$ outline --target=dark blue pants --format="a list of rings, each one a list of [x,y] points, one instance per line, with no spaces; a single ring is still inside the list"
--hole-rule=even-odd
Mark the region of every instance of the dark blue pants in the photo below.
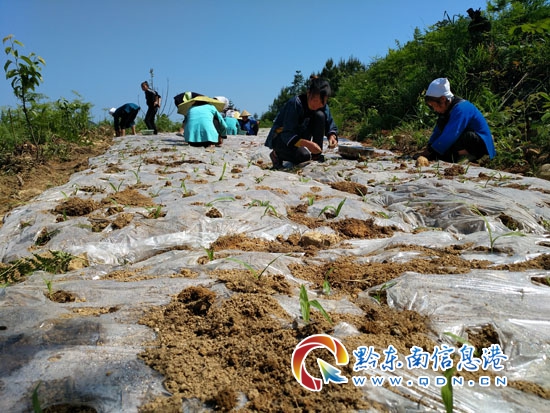
[[[277,135],[273,141],[273,149],[281,161],[288,161],[294,164],[297,164],[308,161],[312,159],[312,155],[310,151],[304,147],[287,146]],[[304,136],[301,138],[311,140],[319,145],[322,150],[323,146],[323,140],[325,133],[326,116],[323,110],[317,110],[309,120]]]

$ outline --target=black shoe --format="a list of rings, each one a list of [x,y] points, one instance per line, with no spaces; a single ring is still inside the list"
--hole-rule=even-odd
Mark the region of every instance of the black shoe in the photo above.
[[[269,155],[273,165],[272,168],[273,169],[281,169],[283,168],[283,164],[282,163],[277,156],[275,152],[276,151],[271,151],[270,155]]]
[[[321,162],[321,163],[325,161],[325,158],[323,154],[322,153],[320,154],[312,154],[312,160],[314,161]]]

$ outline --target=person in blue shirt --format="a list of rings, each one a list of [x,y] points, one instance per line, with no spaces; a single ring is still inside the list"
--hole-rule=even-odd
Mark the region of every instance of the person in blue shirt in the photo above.
[[[134,103],[127,103],[117,108],[110,108],[109,113],[114,117],[114,124],[115,132],[117,137],[125,136],[125,129],[132,128],[132,132],[135,136],[136,132],[135,125],[135,119],[140,109],[138,105]]]
[[[327,102],[331,92],[329,81],[316,77],[312,77],[306,93],[292,98],[287,102],[277,115],[264,145],[272,149],[270,156],[274,169],[281,169],[283,160],[296,164],[311,160],[318,161],[323,161],[323,140],[326,135],[330,148],[336,147],[338,139],[338,130],[330,112]]]
[[[250,117],[252,115],[247,111],[245,110],[244,109],[240,115],[239,121],[239,125],[241,130],[246,131],[246,135],[257,135],[258,133],[259,127],[258,122],[254,119]]]
[[[431,160],[441,160],[449,162],[458,162],[464,159],[475,162],[487,154],[491,160],[496,154],[493,138],[488,123],[478,108],[468,101],[454,95],[451,91],[448,79],[444,78],[439,78],[430,83],[425,95],[425,103],[438,114],[438,119],[425,150],[414,157],[422,155]]]

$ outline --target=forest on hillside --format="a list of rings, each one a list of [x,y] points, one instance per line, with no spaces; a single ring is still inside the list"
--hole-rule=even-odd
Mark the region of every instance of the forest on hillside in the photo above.
[[[449,78],[453,92],[478,106],[487,119],[494,135],[497,152],[496,158],[485,163],[490,167],[535,174],[542,164],[549,162],[548,155],[550,131],[550,3],[546,0],[490,0],[485,10],[464,9],[464,15],[450,16],[444,12],[442,19],[423,31],[417,28],[408,42],[390,50],[386,56],[366,64],[352,57],[337,63],[329,57],[321,71],[311,74],[329,79],[333,92],[329,105],[343,137],[406,153],[414,151],[426,144],[436,118],[423,100],[423,95],[431,80],[440,77]],[[264,124],[272,121],[281,107],[290,97],[305,91],[307,79],[299,70],[295,73],[292,85],[282,88],[279,95],[262,118]]]

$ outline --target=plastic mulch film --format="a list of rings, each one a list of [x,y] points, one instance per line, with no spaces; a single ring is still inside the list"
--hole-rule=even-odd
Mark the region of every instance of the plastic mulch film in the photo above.
[[[138,323],[145,309],[169,303],[171,297],[192,284],[216,289],[221,296],[229,294],[206,274],[213,269],[235,268],[238,264],[223,259],[200,265],[196,262],[221,235],[241,233],[268,241],[298,233],[304,236],[312,232],[329,235],[334,231],[327,226],[313,230],[288,218],[287,209],[305,202],[315,189],[316,200],[306,212],[313,219],[344,200],[341,215],[393,228],[396,232],[388,238],[350,239],[320,250],[311,260],[332,260],[351,255],[366,265],[376,262],[408,262],[417,253],[398,248],[406,244],[434,248],[471,245],[459,254],[467,260],[482,259],[494,265],[518,263],[550,252],[546,226],[550,220],[550,182],[495,171],[471,165],[450,176],[450,163],[417,169],[412,161],[397,161],[392,153],[375,151],[378,156],[362,160],[342,159],[336,151],[328,151],[325,162],[303,165],[299,174],[259,167],[270,162],[264,129],[259,137],[228,137],[220,149],[191,148],[172,134],[118,138],[108,152],[91,160],[89,168],[72,176],[68,183],[48,190],[5,216],[0,232],[0,261],[6,264],[49,251],[62,251],[85,259],[88,265],[56,276],[38,270],[24,282],[0,288],[0,411],[23,412],[31,410],[31,394],[39,382],[49,403],[60,402],[89,405],[102,412],[134,411],[153,397],[165,394],[161,376],[136,357],[154,337],[154,331]],[[398,309],[409,309],[428,315],[440,342],[451,342],[445,332],[462,336],[485,325],[492,325],[508,358],[503,374],[510,380],[523,380],[550,387],[550,288],[532,280],[550,276],[547,270],[517,272],[488,269],[448,275],[405,273],[386,289],[388,304]],[[541,412],[550,410],[550,402],[510,387],[462,387],[455,389],[455,411]],[[395,411],[427,411],[406,397],[421,398],[434,410],[443,410],[438,387],[403,387],[400,395],[381,387],[365,391],[365,397]],[[361,315],[361,309],[346,299],[330,300],[317,297],[327,311]],[[45,281],[78,297],[75,301],[59,304],[44,297]],[[301,258],[296,254],[279,258],[270,270],[302,284],[290,273],[289,266]],[[66,200],[79,197],[86,200],[92,210],[80,215],[59,207]],[[242,261],[266,266],[274,255],[252,251],[238,254]],[[122,283],[102,277],[119,270],[140,272],[145,278]],[[290,315],[300,317],[298,297],[275,297]],[[354,183],[368,189],[365,193],[347,193],[331,185],[337,182]],[[405,379],[416,379],[420,373],[435,379],[436,372],[395,371]],[[334,335],[343,337],[354,333],[352,325],[336,325]],[[184,268],[197,273],[195,278],[158,276],[178,272]],[[125,190],[132,188],[144,197],[140,202]],[[522,236],[503,236],[508,232],[520,232]],[[81,315],[93,307],[98,313]],[[118,207],[124,203],[124,215]]]

